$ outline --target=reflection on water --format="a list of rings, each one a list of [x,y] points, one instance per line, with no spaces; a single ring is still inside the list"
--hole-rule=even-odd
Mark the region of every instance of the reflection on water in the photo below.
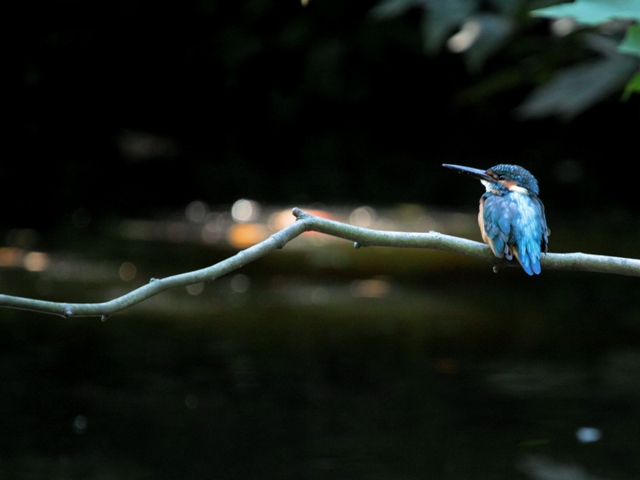
[[[127,239],[147,240],[203,242],[212,245],[229,245],[236,248],[245,248],[261,241],[295,221],[291,208],[261,205],[253,200],[241,199],[233,204],[230,209],[212,209],[203,201],[192,201],[185,209],[184,217],[158,221],[140,220],[123,220],[119,227],[120,234]],[[471,216],[433,211],[419,205],[410,204],[391,208],[377,210],[369,206],[344,207],[330,208],[316,205],[304,210],[315,215],[363,227],[386,230],[413,231],[424,231],[437,230],[453,234],[469,233],[470,220]],[[314,235],[311,231],[303,239]]]
[[[108,319],[63,319],[13,310],[0,310],[0,407],[2,411],[0,478],[148,478],[543,479],[632,479],[640,469],[638,430],[640,422],[640,302],[634,294],[636,279],[548,271],[533,280],[514,268],[493,275],[490,265],[431,251],[379,248],[354,249],[350,243],[320,235],[304,235],[281,250],[212,283],[166,292]],[[188,206],[183,217],[154,221],[126,221],[81,248],[46,252],[46,268],[28,270],[22,260],[1,271],[2,292],[69,301],[101,301],[122,294],[153,278],[214,264],[235,252],[228,232],[239,225],[257,225],[268,234],[289,210],[250,206],[253,214],[212,209],[202,202]],[[423,207],[405,206],[389,211],[362,206],[326,210],[326,216],[397,230],[437,230],[476,238],[475,218],[434,213]],[[24,257],[38,246],[14,245]]]

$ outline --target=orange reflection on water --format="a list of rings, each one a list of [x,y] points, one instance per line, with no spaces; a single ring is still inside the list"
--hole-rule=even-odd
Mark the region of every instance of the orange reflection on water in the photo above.
[[[50,262],[49,255],[43,252],[34,252],[36,251],[27,253],[24,257],[23,264],[25,269],[29,271],[36,272],[40,272],[46,270],[49,266]]]
[[[227,232],[227,239],[232,246],[241,249],[254,245],[266,239],[270,234],[269,229],[264,225],[252,223],[241,223],[230,226]]]
[[[278,231],[288,226],[296,221],[296,217],[292,213],[292,209],[286,209],[274,213],[269,217],[268,224],[272,231]],[[318,217],[333,220],[338,220],[335,216],[323,210],[304,209],[305,212]],[[313,234],[318,232],[304,232],[307,234]]]
[[[387,296],[391,291],[391,283],[384,279],[368,279],[364,280],[356,280],[351,283],[351,292],[354,297],[371,298],[379,298]]]
[[[34,251],[29,252],[17,247],[0,247],[0,267],[21,267],[29,271],[38,272],[46,270],[50,264],[50,258],[47,253]]]
[[[19,248],[11,247],[2,247],[0,250],[0,267],[14,267],[21,266],[24,256],[24,250]]]

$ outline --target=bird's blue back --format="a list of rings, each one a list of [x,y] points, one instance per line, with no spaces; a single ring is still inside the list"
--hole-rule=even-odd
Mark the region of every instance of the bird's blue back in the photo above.
[[[548,240],[548,230],[545,217],[543,204],[537,196],[518,192],[507,192],[500,196],[487,192],[482,197],[483,207],[481,215],[484,225],[484,230],[495,255],[500,258],[505,257],[510,260],[516,256],[527,274],[531,275],[541,273],[540,258],[542,251],[546,252]]]

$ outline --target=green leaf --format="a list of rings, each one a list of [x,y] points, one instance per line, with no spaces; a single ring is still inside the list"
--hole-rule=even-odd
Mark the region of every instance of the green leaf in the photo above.
[[[640,0],[577,0],[573,3],[563,4],[534,10],[530,13],[535,16],[550,17],[572,17],[579,23],[591,25],[602,23],[615,19],[629,19],[640,21]]]
[[[378,19],[386,19],[399,16],[405,13],[409,10],[416,7],[424,6],[426,0],[383,0],[371,9],[371,14]]]
[[[622,100],[624,101],[628,100],[632,93],[636,93],[640,94],[640,72],[638,72],[627,84],[625,88],[624,92],[622,96]]]
[[[478,0],[450,0],[446,2],[438,1],[430,3],[428,11],[424,14],[421,28],[425,51],[431,54],[437,53],[440,49],[445,41],[450,35],[452,30],[459,27],[462,22],[478,8]]]
[[[619,46],[619,52],[629,54],[640,56],[640,25],[636,24],[631,26],[628,30],[625,37],[622,42]]]
[[[509,16],[513,16],[517,14],[521,9],[524,5],[524,0],[490,0],[490,2],[494,8],[498,10],[501,13]]]
[[[547,83],[535,90],[517,109],[515,113],[524,118],[538,118],[553,115],[557,115],[567,120],[571,119],[618,90],[625,85],[638,69],[638,63],[635,58],[624,55],[618,54],[591,62],[581,64],[567,68],[561,71]]]
[[[478,13],[468,18],[465,24],[470,23],[475,24],[479,33],[477,37],[463,53],[465,61],[470,72],[477,73],[480,71],[486,60],[496,53],[501,48],[511,35],[514,29],[513,23],[507,18],[500,15],[489,13]]]

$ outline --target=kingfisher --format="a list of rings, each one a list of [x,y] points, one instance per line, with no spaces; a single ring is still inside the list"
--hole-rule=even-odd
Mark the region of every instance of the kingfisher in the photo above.
[[[511,260],[514,255],[528,275],[540,274],[541,270],[540,262],[541,252],[547,253],[549,231],[547,225],[543,203],[539,197],[539,187],[536,178],[526,169],[518,165],[500,164],[485,170],[450,164],[442,164],[445,167],[480,180],[487,190],[480,199],[478,221],[483,241],[489,246],[496,257]]]

